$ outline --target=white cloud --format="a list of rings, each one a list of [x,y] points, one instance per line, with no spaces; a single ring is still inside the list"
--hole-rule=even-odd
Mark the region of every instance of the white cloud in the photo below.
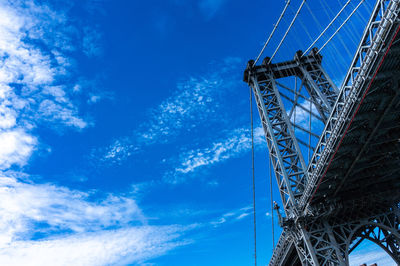
[[[0,234],[2,238],[0,245],[11,241],[18,240],[18,236],[22,236],[29,237],[29,234],[38,230],[44,230],[50,232],[54,230],[66,230],[76,232],[92,231],[117,225],[125,225],[133,221],[137,221],[141,223],[146,223],[145,218],[136,204],[134,200],[127,198],[110,195],[103,200],[96,202],[92,202],[88,200],[90,194],[61,187],[49,184],[37,184],[19,181],[14,175],[8,175],[2,174],[0,177],[0,210],[3,214],[0,220]],[[41,223],[40,227],[35,224]]]
[[[102,96],[98,95],[91,95],[88,101],[90,103],[95,103],[101,100],[102,98]]]
[[[182,235],[183,228],[175,226],[144,226],[124,229],[102,231],[93,233],[78,234],[63,238],[58,238],[40,241],[30,241],[16,242],[4,248],[0,252],[0,261],[5,265],[30,265],[34,266],[45,265],[59,266],[60,265],[125,265],[135,263],[140,263],[158,256],[164,255],[172,249],[190,243],[187,241],[177,241],[176,239]]]
[[[0,118],[4,118],[0,123],[0,128],[10,128],[14,126],[26,127],[28,124],[31,130],[39,123],[46,122],[45,126],[60,128],[60,125],[80,129],[85,128],[90,124],[79,116],[76,104],[78,100],[73,98],[76,94],[76,89],[81,87],[80,81],[74,80],[81,78],[74,76],[75,67],[72,58],[67,54],[78,49],[81,40],[77,39],[80,32],[87,33],[81,38],[85,40],[85,47],[90,47],[90,53],[94,53],[98,45],[97,40],[87,40],[86,36],[92,36],[101,34],[88,27],[81,29],[73,25],[64,12],[60,11],[55,11],[45,4],[38,4],[33,1],[1,1],[0,7]],[[100,99],[91,98],[90,101],[96,101]]]
[[[93,158],[97,158],[99,152],[103,154],[102,155],[101,161],[109,163],[118,164],[120,164],[130,156],[139,150],[139,147],[135,146],[130,138],[123,138],[115,140],[109,147],[108,147],[104,150],[101,149],[99,150],[96,149],[92,151],[92,156]]]
[[[230,211],[224,214],[220,217],[210,222],[210,226],[217,227],[223,224],[228,223],[236,222],[241,220],[247,217],[252,214],[253,214],[253,210],[252,206],[248,206]]]
[[[60,122],[65,125],[74,127],[79,129],[83,129],[87,126],[87,122],[76,116],[77,110],[70,108],[65,108],[53,101],[46,99],[41,102],[38,109],[38,116],[40,116],[40,119],[47,120],[51,122]]]
[[[249,215],[251,214],[249,213],[243,213],[239,215],[236,219],[240,220],[248,216]]]
[[[217,220],[211,222],[209,223],[215,227],[219,226],[220,225],[225,223],[226,221],[227,220],[223,217],[222,217]]]
[[[38,184],[18,179],[16,174],[0,175],[0,211],[2,215],[0,219],[0,261],[6,265],[96,265],[121,264],[141,261],[165,254],[168,250],[190,242],[178,239],[190,227],[174,226],[148,226],[146,218],[133,199],[109,194],[104,200],[91,201],[92,193],[86,193],[50,184]],[[25,175],[24,179],[30,179]],[[39,232],[40,237],[36,236]]]
[[[296,107],[291,117],[291,122],[304,128],[308,130],[310,127],[310,103],[304,100],[299,102],[299,105],[302,107],[296,106]],[[319,136],[324,127],[324,124],[317,118],[313,115],[311,117],[311,131],[315,134]],[[319,117],[320,117],[319,113],[315,105],[313,103],[311,107],[311,112]],[[305,134],[304,131],[298,130],[296,130],[296,132],[300,132],[304,134]],[[289,111],[288,109],[288,113],[289,115]]]
[[[71,34],[75,29],[70,24],[65,14],[61,12],[56,12],[45,5],[39,5],[32,1],[1,1],[0,6],[0,143],[3,148],[0,152],[0,169],[8,168],[14,165],[24,166],[38,143],[37,139],[33,134],[33,130],[40,124],[52,128],[69,127],[77,129],[82,129],[88,126],[88,122],[79,117],[78,109],[72,98],[75,87],[80,85],[72,81],[70,85],[64,80],[73,80],[71,76],[72,68],[71,60],[64,52],[74,50],[72,43]]]
[[[83,47],[83,51],[88,57],[92,57],[101,55],[102,51],[102,47],[100,44],[100,42],[102,38],[102,34],[97,30],[87,27],[84,28]]]
[[[109,146],[101,149],[97,149],[92,152],[92,157],[97,158],[100,156],[100,160],[118,164],[142,148],[148,145],[168,143],[174,140],[177,136],[194,130],[205,122],[210,123],[213,121],[220,120],[221,115],[217,112],[221,107],[221,101],[220,97],[226,100],[226,97],[221,97],[222,94],[226,96],[237,81],[233,78],[241,59],[229,57],[219,64],[212,64],[216,70],[200,77],[191,77],[178,83],[176,89],[172,95],[160,103],[157,107],[153,108],[148,111],[148,120],[144,122],[135,130],[131,136],[123,137],[116,140]]]
[[[291,122],[295,122],[295,123],[300,125],[305,128],[309,128],[310,115],[309,111],[305,111],[310,109],[310,103],[304,100],[305,101],[303,101],[299,103],[303,108],[296,106],[291,118]],[[312,113],[317,114],[318,114],[318,112],[314,104],[312,104],[311,109]],[[318,121],[315,117],[312,116],[312,122],[313,124]]]
[[[23,130],[18,128],[13,130],[6,130],[0,131],[0,170],[8,169],[11,165],[16,164],[20,166],[24,166],[27,162],[33,151],[37,143],[37,139]]]
[[[223,81],[220,77],[210,78],[203,78],[199,79],[195,78],[191,78],[187,81],[179,84],[177,90],[174,95],[163,101],[158,107],[151,110],[150,113],[150,121],[141,126],[146,129],[138,133],[139,137],[138,140],[146,143],[165,142],[165,138],[174,136],[185,127],[193,127],[194,125],[190,125],[189,121],[200,120],[201,122],[215,112],[215,108],[212,105],[216,104],[214,96],[216,90],[222,86]]]
[[[228,159],[237,157],[251,149],[251,141],[250,130],[243,128],[235,130],[223,139],[212,143],[209,147],[189,151],[181,155],[179,161],[180,166],[176,167],[174,173],[170,174],[173,178],[169,181],[174,182],[172,183],[183,181],[182,175],[193,172],[199,168],[211,165],[228,160]],[[263,129],[260,127],[254,129],[254,142],[256,146],[266,142],[263,140],[265,139]]]

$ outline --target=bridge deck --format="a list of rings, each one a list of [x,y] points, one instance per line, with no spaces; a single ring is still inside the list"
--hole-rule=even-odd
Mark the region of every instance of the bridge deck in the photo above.
[[[393,204],[400,201],[400,101],[399,93],[400,65],[400,38],[396,36],[390,49],[375,67],[373,73],[375,73],[366,84],[365,90],[352,111],[341,135],[341,140],[332,151],[330,163],[326,165],[325,173],[315,190],[311,202],[312,206],[331,204],[344,207],[346,209],[362,208],[364,204]],[[375,196],[373,202],[365,202],[365,198],[371,199],[371,195]]]

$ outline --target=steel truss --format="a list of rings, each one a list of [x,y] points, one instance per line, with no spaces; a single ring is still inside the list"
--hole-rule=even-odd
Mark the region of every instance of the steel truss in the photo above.
[[[378,0],[376,4],[352,63],[341,89],[337,99],[313,156],[311,161],[308,166],[307,172],[310,177],[309,183],[304,192],[300,201],[301,209],[305,212],[313,212],[309,207],[309,203],[328,163],[334,148],[340,140],[345,125],[349,120],[354,107],[359,101],[362,90],[370,80],[373,70],[377,67],[376,63],[383,55],[385,46],[393,33],[394,29],[399,23],[399,0]]]
[[[337,88],[322,68],[321,65],[321,56],[316,54],[317,50],[313,50],[309,56],[305,57],[298,56],[301,52],[296,55],[295,59],[282,65],[278,64],[274,65],[267,65],[268,57],[264,60],[261,68],[256,69],[252,72],[252,67],[253,61],[249,61],[247,74],[245,78],[252,86],[270,152],[272,163],[277,180],[281,197],[287,217],[294,218],[298,216],[300,211],[298,204],[306,186],[308,179],[306,169],[306,164],[303,157],[290,120],[282,100],[282,93],[279,91],[276,79],[295,75],[299,77],[304,83],[310,97],[309,101],[317,108],[319,115],[314,115],[325,122],[337,96]],[[296,97],[293,107],[290,113],[299,105]]]
[[[337,95],[337,89],[321,66],[321,56],[317,54],[315,49],[306,57],[297,56],[302,53],[298,52],[294,60],[283,64],[267,65],[268,59],[264,60],[262,66],[252,70],[253,61],[249,62],[245,77],[246,81],[252,86],[267,142],[271,158],[286,216],[284,223],[289,230],[283,232],[286,236],[296,243],[296,248],[302,261],[317,261],[317,256],[313,248],[313,240],[306,228],[298,223],[294,225],[293,221],[298,219],[300,214],[299,201],[303,193],[308,181],[305,162],[303,157],[290,120],[282,100],[282,93],[278,90],[277,77],[281,78],[296,75],[302,80],[311,101],[318,111],[319,115],[315,115],[325,123],[329,113],[332,109]],[[282,251],[286,250],[289,242],[279,240],[278,245]],[[297,101],[299,95],[295,90],[296,97],[291,112],[298,106]]]
[[[356,215],[352,214],[353,219],[323,218],[306,221],[301,222],[306,229],[303,237],[308,238],[315,252],[316,260],[319,265],[348,265],[349,259],[349,254],[365,239],[369,240],[375,243],[385,250],[392,258],[396,263],[400,265],[400,223],[399,208],[394,206],[383,210],[380,208],[372,209],[370,213],[360,213]],[[302,259],[304,265],[315,265],[315,262],[307,257],[306,260]],[[305,249],[304,242],[300,242],[301,249]]]
[[[400,266],[400,211],[398,205],[369,206],[359,211],[355,209],[345,215],[334,216],[336,206],[332,205],[314,208],[311,203],[313,195],[317,189],[329,162],[360,99],[385,53],[399,23],[400,0],[377,0],[376,4],[350,68],[340,91],[335,86],[321,66],[321,57],[315,49],[307,56],[302,56],[301,52],[297,53],[294,60],[275,64],[268,64],[269,58],[265,59],[261,65],[254,67],[254,61],[250,60],[244,74],[244,81],[252,87],[266,138],[271,159],[286,217],[282,224],[284,229],[274,251],[269,265],[289,265],[287,260],[294,245],[297,252],[297,256],[302,265],[349,265],[349,254],[366,238],[382,247]],[[280,83],[278,79],[293,76],[300,78],[307,91],[309,101],[316,109],[318,113],[313,113],[311,108],[307,111],[325,125],[316,147],[307,147],[314,150],[311,160],[307,165],[303,157],[299,144],[306,145],[296,138],[295,129],[299,129],[314,135],[291,120],[296,108],[301,106],[298,102],[299,98],[305,98],[297,90]],[[294,99],[285,96],[279,87],[295,93]],[[291,102],[294,106],[287,111],[283,100]]]

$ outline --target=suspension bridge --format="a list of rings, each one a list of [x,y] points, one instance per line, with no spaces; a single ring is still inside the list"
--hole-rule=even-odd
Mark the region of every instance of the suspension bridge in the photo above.
[[[400,266],[400,47],[400,0],[377,0],[349,69],[341,86],[336,86],[323,67],[322,48],[312,48],[315,42],[304,52],[298,51],[292,60],[274,63],[273,59],[282,42],[277,47],[273,55],[258,63],[260,57],[289,5],[288,1],[262,51],[255,61],[250,59],[244,72],[244,80],[251,88],[257,105],[281,199],[285,216],[278,219],[283,229],[268,265],[349,265],[349,255],[363,240],[369,240],[381,247]],[[303,1],[283,37],[283,41],[294,22],[305,1]],[[328,41],[328,43],[346,22],[346,19]],[[287,82],[287,78],[293,78],[295,82]],[[309,117],[308,122],[304,122],[303,116]],[[342,11],[329,23],[328,28]],[[325,29],[318,38],[325,33]]]

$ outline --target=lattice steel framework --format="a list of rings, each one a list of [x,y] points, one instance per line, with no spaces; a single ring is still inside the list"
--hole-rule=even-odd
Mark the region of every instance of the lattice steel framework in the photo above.
[[[244,74],[244,81],[248,83],[253,90],[266,139],[286,217],[282,223],[283,231],[271,258],[270,265],[348,265],[350,253],[366,238],[382,247],[400,266],[400,223],[399,196],[387,196],[384,189],[378,193],[372,193],[366,188],[375,182],[371,179],[362,184],[353,182],[357,178],[353,178],[365,168],[356,169],[367,162],[366,150],[371,149],[372,142],[377,145],[377,139],[383,138],[379,131],[386,132],[388,136],[377,149],[388,152],[390,143],[395,148],[390,151],[390,157],[400,161],[396,141],[400,142],[400,135],[396,127],[400,125],[400,90],[398,80],[400,76],[400,46],[398,42],[400,0],[378,0],[376,4],[352,63],[341,89],[337,89],[321,65],[322,58],[314,48],[308,56],[298,52],[293,60],[275,64],[268,64],[269,58],[265,59],[261,65],[253,66],[255,61],[249,61]],[[305,108],[297,101],[301,98],[310,102],[309,115],[323,123],[324,129],[318,134],[319,140],[314,148],[310,141],[308,144],[296,137],[296,128],[314,137],[316,133],[301,127],[291,118],[298,108]],[[282,83],[278,79],[296,76],[306,89],[306,96]],[[360,136],[366,143],[340,148],[342,143],[351,142],[350,138],[344,139],[349,130],[367,132]],[[350,164],[335,172],[329,168],[331,164],[341,164],[338,158],[332,163],[336,154],[342,152],[342,160],[353,160]],[[356,119],[359,109],[366,109],[373,105],[374,116]],[[306,162],[303,156],[304,146],[313,151],[313,157]],[[342,192],[344,187],[356,192],[361,191],[361,196],[353,197]],[[383,174],[382,179],[394,176],[397,170]],[[363,119],[368,121],[358,127],[353,125],[353,120],[357,122]],[[293,93],[294,98],[289,97],[282,92],[282,88]],[[387,55],[393,58],[387,65],[383,64]],[[320,185],[326,190],[322,193],[318,192]],[[346,149],[356,151],[345,154]],[[328,194],[332,198],[323,200]],[[287,101],[293,106],[288,109]],[[389,54],[392,44],[395,48]],[[397,188],[400,181],[392,186]],[[390,126],[391,121],[398,124]],[[318,199],[313,201],[315,195]]]

